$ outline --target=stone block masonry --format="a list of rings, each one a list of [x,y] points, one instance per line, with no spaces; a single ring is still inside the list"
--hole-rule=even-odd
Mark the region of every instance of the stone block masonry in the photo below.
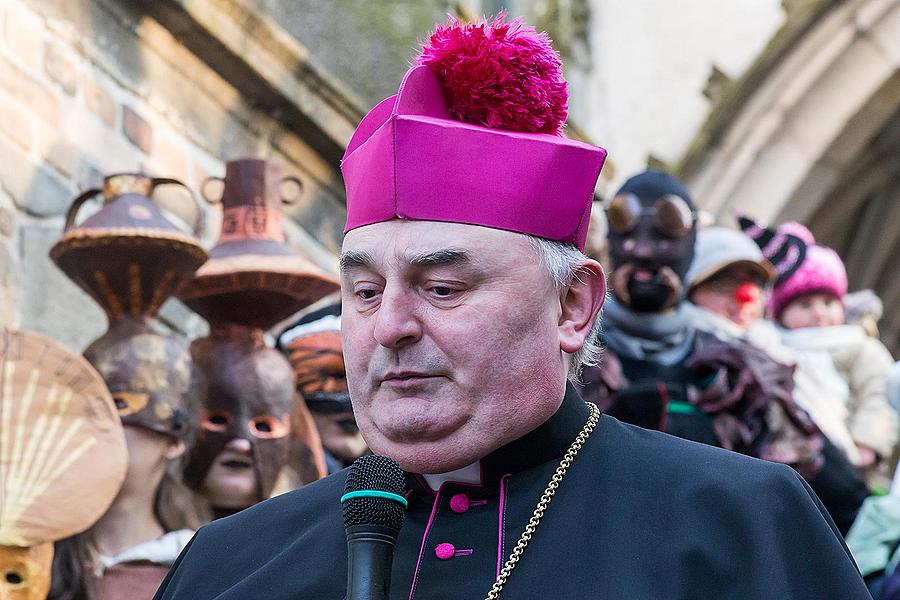
[[[100,185],[103,173],[140,170],[156,176],[175,177],[197,191],[206,175],[224,175],[224,161],[242,156],[262,156],[281,162],[286,172],[303,180],[303,193],[286,232],[294,246],[328,269],[334,269],[334,253],[339,243],[344,202],[338,167],[332,156],[324,157],[288,122],[279,121],[277,111],[260,110],[260,104],[240,83],[247,78],[246,68],[235,78],[218,64],[215,69],[170,33],[180,28],[171,16],[165,28],[137,2],[110,0],[7,0],[0,4],[0,324],[37,330],[59,340],[78,352],[107,328],[103,312],[50,262],[47,251],[63,232],[64,216],[73,198],[82,190]],[[194,336],[204,332],[203,321],[172,300],[163,308],[162,324]],[[164,200],[166,208],[189,222],[198,218],[197,207],[184,192],[179,196],[170,192]],[[210,227],[219,222],[215,208],[204,203],[202,210]],[[210,245],[217,233],[210,228],[202,241]]]

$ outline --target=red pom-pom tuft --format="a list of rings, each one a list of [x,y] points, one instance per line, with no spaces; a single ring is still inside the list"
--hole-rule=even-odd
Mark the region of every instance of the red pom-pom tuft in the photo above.
[[[549,37],[522,23],[520,18],[505,23],[505,13],[500,13],[489,23],[485,21],[463,24],[452,17],[446,26],[438,26],[414,63],[430,67],[439,77],[452,117],[461,121],[498,129],[535,133],[547,133],[560,135],[567,116],[568,93],[559,56],[552,47]]]

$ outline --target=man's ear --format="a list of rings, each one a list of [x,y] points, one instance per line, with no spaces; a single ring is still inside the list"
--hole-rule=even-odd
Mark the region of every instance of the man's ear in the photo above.
[[[560,299],[561,303],[561,311],[558,327],[561,351],[571,354],[581,349],[590,333],[591,327],[605,300],[607,290],[605,274],[600,264],[593,260],[586,260],[579,268],[568,287],[562,291]]]
[[[186,450],[186,446],[184,441],[179,439],[180,440],[173,440],[169,445],[165,455],[166,459],[171,460],[175,459],[183,455]]]

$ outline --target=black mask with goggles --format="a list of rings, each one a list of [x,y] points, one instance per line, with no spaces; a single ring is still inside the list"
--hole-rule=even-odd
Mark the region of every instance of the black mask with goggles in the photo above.
[[[613,269],[613,291],[621,303],[638,312],[657,312],[674,306],[683,296],[683,281],[693,259],[697,216],[696,208],[687,191],[677,179],[667,173],[656,171],[647,171],[628,179],[607,207],[610,257]]]

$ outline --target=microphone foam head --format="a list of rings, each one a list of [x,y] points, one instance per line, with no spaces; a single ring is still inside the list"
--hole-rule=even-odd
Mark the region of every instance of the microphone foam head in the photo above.
[[[359,458],[350,466],[345,486],[345,493],[368,490],[386,492],[402,496],[405,485],[405,476],[399,465],[393,459],[376,455],[367,455]],[[384,527],[399,532],[405,513],[405,506],[396,500],[380,497],[356,497],[344,500],[342,509],[345,528],[360,525],[374,525]]]

